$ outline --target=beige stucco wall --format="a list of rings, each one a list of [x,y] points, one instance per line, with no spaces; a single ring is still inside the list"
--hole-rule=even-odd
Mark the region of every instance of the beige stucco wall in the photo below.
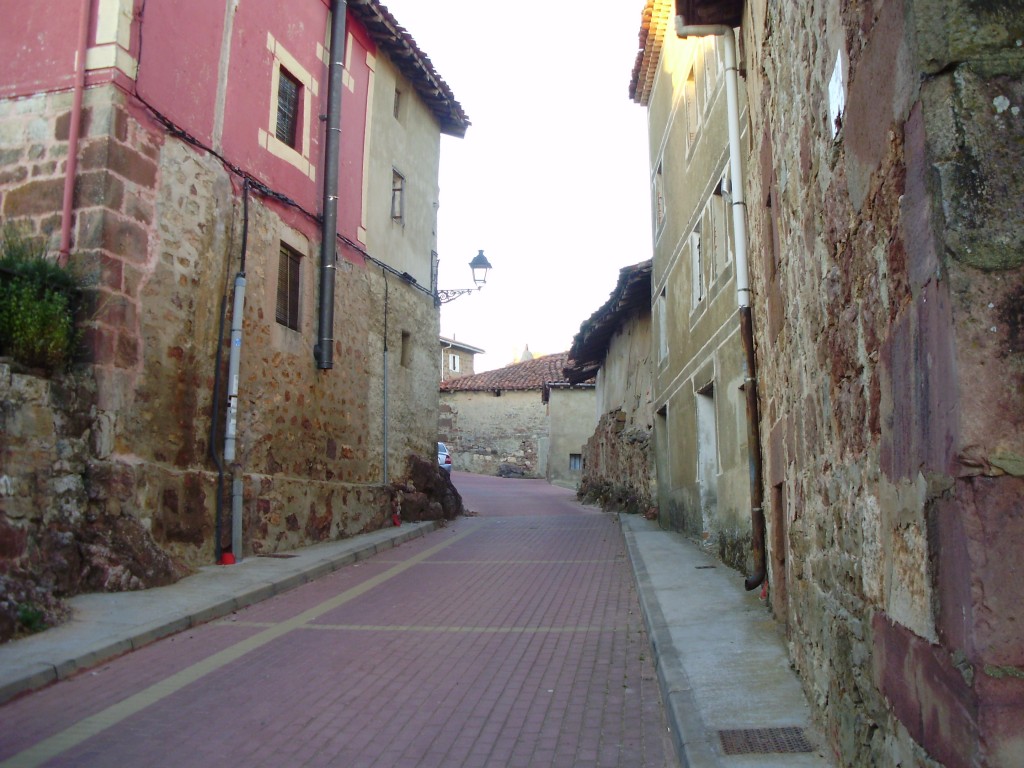
[[[580,490],[584,498],[598,502],[606,507],[647,513],[655,504],[657,484],[654,452],[651,440],[654,428],[654,409],[653,358],[650,311],[645,309],[627,320],[611,339],[603,364],[596,377],[597,424],[584,449],[584,467]]]
[[[597,422],[596,407],[597,397],[594,387],[575,387],[571,388],[552,388],[549,393],[550,437],[546,476],[549,482],[575,488],[581,479],[582,471],[570,469],[570,454],[579,454],[582,464],[585,443],[593,433]]]
[[[655,422],[657,453],[657,490],[661,524],[701,537],[727,561],[743,569],[749,561],[749,488],[744,404],[741,390],[743,371],[734,276],[732,220],[723,196],[712,194],[726,172],[728,158],[723,56],[717,38],[682,41],[670,32],[666,36],[648,108],[654,243],[652,283],[653,311],[654,410],[662,414]],[[702,296],[695,288],[693,232],[700,232]],[[692,74],[694,100],[687,96],[687,82]],[[659,223],[658,210],[666,211]]]
[[[436,251],[436,227],[439,196],[440,133],[436,118],[418,97],[412,85],[385,56],[377,56],[370,59],[373,80],[367,129],[368,145],[368,172],[363,185],[366,190],[363,213],[367,249],[401,273],[408,273],[421,285],[432,290],[433,266],[431,253]],[[400,224],[391,218],[391,200],[393,169],[402,174],[406,179],[404,221]],[[399,115],[394,114],[395,88],[401,91]]]
[[[441,392],[440,397],[440,437],[453,451],[453,469],[495,476],[501,464],[509,464],[521,469],[527,477],[544,478],[547,470],[548,440],[550,429],[547,406],[542,402],[540,390],[502,391],[499,397],[490,392]]]

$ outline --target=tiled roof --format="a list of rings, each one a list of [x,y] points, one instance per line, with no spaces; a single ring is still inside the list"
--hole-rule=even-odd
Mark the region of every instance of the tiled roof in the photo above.
[[[621,269],[618,281],[607,302],[580,326],[580,330],[574,338],[569,354],[571,358],[565,372],[570,383],[579,383],[594,377],[602,364],[612,338],[632,315],[651,311],[651,259]]]
[[[412,84],[440,124],[442,133],[460,138],[464,136],[470,121],[450,88],[435,70],[430,60],[418,46],[411,34],[402,27],[384,5],[377,0],[349,0],[347,7],[363,23],[372,39],[386,54],[390,60]]]
[[[674,10],[674,0],[648,0],[641,15],[641,28],[639,34],[639,50],[636,57],[629,88],[629,97],[637,103],[646,106],[657,72],[665,30],[670,27]]]
[[[440,384],[441,391],[543,390],[545,385],[553,383],[568,383],[563,370],[569,362],[568,353],[563,352],[533,359],[507,366],[503,368],[476,374],[449,379]]]

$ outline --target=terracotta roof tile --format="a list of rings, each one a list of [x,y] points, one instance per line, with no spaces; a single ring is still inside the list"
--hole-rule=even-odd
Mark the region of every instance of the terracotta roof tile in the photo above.
[[[440,387],[442,391],[543,390],[547,384],[568,383],[563,370],[569,363],[568,353],[564,352],[536,358],[494,370],[447,380],[441,383]]]
[[[460,103],[455,99],[452,90],[436,71],[431,61],[419,47],[410,33],[400,25],[384,4],[376,0],[350,0],[348,7],[361,21],[376,44],[385,51],[392,62],[413,85],[420,96],[438,120],[443,133],[461,138],[465,135],[470,122]]]

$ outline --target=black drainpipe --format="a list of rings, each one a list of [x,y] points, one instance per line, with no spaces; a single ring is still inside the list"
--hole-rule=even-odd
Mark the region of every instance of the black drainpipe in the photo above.
[[[326,123],[322,227],[321,241],[318,340],[314,348],[314,355],[318,369],[329,369],[333,368],[334,326],[334,303],[337,251],[337,206],[338,202],[340,126],[347,6],[346,0],[331,0],[331,11],[332,18]]]

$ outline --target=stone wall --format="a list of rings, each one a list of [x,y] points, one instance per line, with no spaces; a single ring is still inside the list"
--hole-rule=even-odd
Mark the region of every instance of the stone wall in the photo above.
[[[90,397],[69,420],[81,426],[84,474],[76,482],[88,488],[89,512],[95,519],[131,520],[181,567],[189,568],[214,561],[217,497],[225,499],[220,543],[230,545],[228,516],[232,474],[243,478],[244,555],[281,550],[376,528],[390,519],[389,482],[400,479],[410,454],[431,457],[436,434],[438,313],[432,296],[349,250],[341,254],[336,285],[334,367],[326,372],[315,369],[318,225],[309,215],[249,189],[247,213],[241,181],[215,158],[167,134],[112,85],[88,90],[76,198],[73,264],[89,281],[83,375]],[[57,93],[0,103],[0,211],[56,244],[71,97]],[[232,284],[244,270],[246,285],[239,383],[237,459],[220,480],[209,446],[223,447]],[[301,254],[300,328],[294,331],[275,321],[278,258],[283,243]],[[220,377],[217,370],[218,344],[223,340]],[[248,233],[243,265],[242,232]]]
[[[118,591],[158,586],[174,582],[186,571],[157,546],[143,524],[134,516],[117,514],[104,500],[129,496],[132,489],[107,482],[111,478],[95,459],[98,435],[91,417],[96,397],[95,384],[88,366],[49,378],[23,371],[11,361],[0,360],[0,642],[34,627],[26,626],[26,616],[36,615],[36,621],[50,626],[63,618],[62,598],[84,591]]]
[[[750,251],[763,425],[772,606],[787,627],[793,657],[811,699],[845,765],[1007,766],[1024,764],[1024,645],[1020,641],[1024,585],[1015,569],[1024,532],[1024,400],[1024,353],[1019,312],[1024,291],[1024,180],[1020,136],[1024,135],[1024,54],[1020,3],[944,3],[904,1],[879,4],[749,3],[743,29],[751,123],[749,170]]]
[[[546,406],[538,390],[505,390],[498,397],[490,392],[460,391],[442,392],[440,398],[439,439],[447,444],[453,455],[453,469],[479,474],[496,475],[503,464],[521,473],[524,477],[545,478],[549,436],[549,423]]]
[[[577,495],[587,503],[598,503],[603,509],[646,514],[656,511],[655,476],[654,458],[651,443],[651,429],[636,425],[627,426],[627,414],[621,409],[602,415],[594,433],[585,445],[583,454],[584,468]]]

